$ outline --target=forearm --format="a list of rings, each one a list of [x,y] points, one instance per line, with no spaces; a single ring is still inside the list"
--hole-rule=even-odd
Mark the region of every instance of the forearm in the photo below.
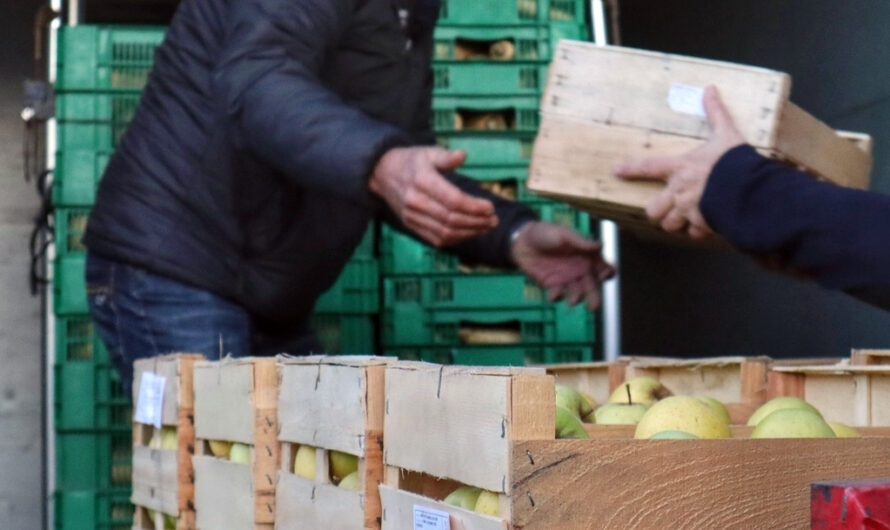
[[[876,305],[890,309],[890,229],[890,197],[880,194],[848,189],[817,181],[805,174],[759,155],[749,146],[740,146],[726,153],[713,169],[699,207],[710,226],[738,249],[758,256],[778,258],[783,265],[810,275],[825,287],[841,290]]]

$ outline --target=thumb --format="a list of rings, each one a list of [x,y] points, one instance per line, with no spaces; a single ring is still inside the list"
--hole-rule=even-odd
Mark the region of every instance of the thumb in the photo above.
[[[466,152],[462,150],[450,150],[442,148],[435,148],[431,156],[432,162],[436,169],[444,171],[452,171],[463,165],[466,159]]]
[[[715,85],[711,85],[706,88],[704,95],[703,103],[707,116],[708,121],[714,137],[737,136],[741,136],[736,127],[734,122],[725,105],[720,97],[718,90]]]
[[[617,167],[614,171],[617,176],[630,179],[652,179],[665,180],[682,165],[682,160],[678,157],[653,157],[648,159],[636,160],[627,162]]]

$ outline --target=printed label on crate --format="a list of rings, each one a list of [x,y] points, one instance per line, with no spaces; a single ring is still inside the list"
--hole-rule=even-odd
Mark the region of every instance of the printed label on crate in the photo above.
[[[706,115],[703,105],[704,88],[678,83],[672,83],[669,92],[667,101],[670,108],[675,112],[697,116],[705,117]]]
[[[155,426],[157,428],[161,428],[163,409],[164,390],[166,382],[166,378],[149,371],[142,373],[134,418],[136,422]]]
[[[450,530],[450,517],[448,513],[443,511],[418,505],[414,505],[413,512],[413,530]]]

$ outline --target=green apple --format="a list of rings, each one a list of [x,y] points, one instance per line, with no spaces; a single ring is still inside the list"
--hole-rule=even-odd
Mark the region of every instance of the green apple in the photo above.
[[[358,471],[357,470],[345,476],[337,485],[340,488],[349,490],[354,491],[360,491],[360,480]]]
[[[230,450],[229,459],[232,462],[242,464],[249,464],[251,460],[251,446],[243,443],[233,443]]]
[[[667,430],[658,432],[650,436],[649,439],[698,439],[699,437],[694,434],[685,431],[673,430]]]
[[[861,433],[857,430],[845,424],[837,422],[828,422],[829,427],[830,427],[837,437],[842,438],[857,437],[861,437]]]
[[[595,417],[594,412],[598,405],[595,399],[587,393],[578,391],[581,395],[586,401],[589,406],[589,411],[586,415],[581,417],[582,422],[589,423],[595,423]]]
[[[589,436],[580,420],[575,414],[564,407],[560,406],[556,406],[555,438],[560,439],[568,438],[583,439],[587,439]]]
[[[821,415],[817,409],[802,399],[797,397],[792,397],[779,397],[771,399],[759,407],[750,417],[747,423],[748,426],[756,426],[760,421],[773,412],[777,410],[789,408],[805,409]]]
[[[690,396],[672,396],[663,399],[652,405],[637,425],[634,438],[645,439],[660,431],[673,430],[684,431],[695,435],[701,438],[727,438],[732,436],[729,427],[707,404],[698,399]]]
[[[500,513],[500,509],[499,494],[488,490],[482,490],[479,495],[475,506],[474,511],[481,514],[498,517]]]
[[[732,423],[730,415],[725,405],[717,399],[706,396],[694,396],[698,399],[710,406],[715,413],[729,425]]]
[[[338,451],[330,451],[329,456],[331,479],[336,483],[342,478],[358,470],[358,456]]]
[[[295,456],[294,473],[299,476],[303,477],[310,480],[314,480],[316,475],[316,448],[308,445],[300,445]]]
[[[819,413],[805,408],[786,408],[775,410],[759,421],[751,434],[751,438],[832,438],[836,437],[834,432]]]
[[[178,522],[177,518],[173,516],[168,514],[164,514],[164,530],[175,530]]]
[[[474,510],[482,490],[481,488],[470,486],[461,486],[449,494],[443,501],[447,504],[469,510]]]
[[[646,403],[635,403],[631,404],[621,403],[606,403],[595,410],[594,415],[596,424],[605,425],[636,425],[651,406]]]
[[[220,458],[228,459],[232,445],[232,442],[228,441],[216,440],[210,440],[208,443],[211,451],[214,456]]]
[[[623,383],[616,388],[610,396],[609,402],[614,403],[653,403],[659,400],[672,395],[671,391],[657,380],[650,377],[637,377],[629,380]]]
[[[590,404],[581,393],[574,389],[564,385],[556,384],[556,405],[563,407],[573,413],[580,419],[588,416],[592,410]]]
[[[161,430],[160,439],[161,437],[160,446],[161,449],[170,450],[178,449],[178,431],[177,427],[171,426],[164,426]]]

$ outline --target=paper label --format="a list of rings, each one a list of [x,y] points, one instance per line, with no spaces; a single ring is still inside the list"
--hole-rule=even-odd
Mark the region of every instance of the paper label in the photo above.
[[[166,380],[164,376],[155,375],[155,373],[146,371],[142,373],[134,418],[135,422],[152,425],[160,429],[162,420],[164,391]]]
[[[680,113],[703,117],[707,116],[703,105],[704,88],[687,85],[679,83],[672,83],[669,92],[667,101],[670,108],[674,111]]]
[[[443,511],[418,505],[414,505],[413,512],[413,530],[450,530],[450,517],[448,513]]]

